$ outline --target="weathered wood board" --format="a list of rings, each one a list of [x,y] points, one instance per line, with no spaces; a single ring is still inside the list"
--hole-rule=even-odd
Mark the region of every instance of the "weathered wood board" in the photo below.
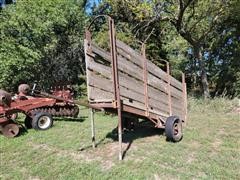
[[[185,117],[184,102],[184,84],[172,77],[148,60],[146,64],[147,73],[147,81],[144,82],[144,63],[146,60],[142,55],[121,41],[117,40],[116,42],[119,82],[120,96],[123,103],[130,106],[146,111],[168,116],[172,113],[172,115],[178,115],[183,121]],[[86,57],[88,96],[90,102],[109,102],[114,101],[114,90],[112,70],[111,54],[105,50],[92,43],[89,45],[86,39],[84,44],[89,47],[85,53]],[[146,87],[147,89],[147,95],[146,92]]]

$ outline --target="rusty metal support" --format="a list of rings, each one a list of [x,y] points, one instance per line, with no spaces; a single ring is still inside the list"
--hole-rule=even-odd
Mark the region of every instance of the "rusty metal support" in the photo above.
[[[145,114],[147,118],[149,115],[149,104],[148,89],[148,72],[147,65],[146,52],[146,48],[144,43],[142,43],[142,45],[141,52],[144,59],[143,66],[143,76],[144,86],[144,90],[145,106]]]
[[[92,141],[92,147],[95,148],[96,147],[95,140],[95,123],[94,114],[95,112],[93,108],[90,108],[90,113],[91,123],[91,127]]]
[[[89,77],[89,72],[87,68],[88,68],[89,64],[88,64],[90,60],[90,57],[86,54],[91,53],[92,53],[91,44],[91,33],[87,28],[85,31],[84,49],[84,50],[86,61],[85,59],[86,65],[86,76]],[[87,90],[88,97],[88,101],[90,101],[90,96],[89,98],[90,93],[89,84],[89,80],[90,79],[86,78]]]
[[[184,124],[186,127],[187,117],[187,91],[185,79],[185,75],[186,74],[182,73],[182,84],[183,98],[183,108],[184,120]]]
[[[114,94],[115,100],[117,103],[118,121],[118,131],[119,149],[119,160],[122,160],[122,105],[120,97],[120,91],[119,82],[118,69],[117,54],[116,43],[116,39],[114,23],[113,18],[112,20],[109,16],[109,28],[110,42],[111,48],[110,46],[111,51],[112,67],[114,90]]]
[[[170,69],[169,62],[166,62],[167,70],[167,76],[168,86],[167,90],[168,98],[169,112],[169,116],[172,116],[172,105],[171,90],[171,80]]]

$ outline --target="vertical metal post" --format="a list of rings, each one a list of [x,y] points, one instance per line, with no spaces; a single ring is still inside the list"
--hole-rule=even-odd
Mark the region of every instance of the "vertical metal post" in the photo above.
[[[116,53],[114,49],[115,48],[114,41],[112,25],[112,20],[109,16],[108,20],[109,28],[110,45],[111,61],[112,65],[111,63],[112,67],[112,75],[113,89],[115,104],[116,106],[117,98],[116,82],[115,79],[116,74],[115,69],[115,53]]]
[[[85,33],[84,49],[85,53],[86,63],[86,69],[87,83],[88,99],[89,102],[90,100],[90,96],[89,98],[90,93],[89,82],[89,76],[90,76],[88,68],[89,61],[91,61],[91,60],[88,55],[87,53],[92,53],[91,44],[91,34],[89,30],[86,30]],[[94,109],[90,108],[90,113],[91,129],[91,134],[92,146],[93,148],[97,147],[95,145],[95,130],[94,113]]]
[[[149,114],[149,104],[148,89],[148,72],[147,65],[146,52],[146,48],[144,43],[142,43],[142,45],[141,52],[144,59],[143,64],[143,75],[144,87],[144,91],[145,107],[145,114],[148,118]]]
[[[186,126],[187,118],[187,91],[185,79],[185,75],[186,74],[182,73],[182,84],[183,98],[183,107],[184,121],[186,123],[184,123]]]
[[[117,103],[118,121],[118,131],[119,149],[119,160],[122,160],[122,113],[122,106],[120,96],[119,78],[118,73],[118,66],[117,57],[116,42],[116,38],[114,25],[114,21],[109,17],[109,26],[110,32],[109,30],[110,36],[111,53],[112,63],[113,80],[114,88],[114,92],[115,100]]]
[[[90,73],[88,69],[89,63],[90,60],[91,62],[91,58],[90,58],[87,53],[92,53],[91,42],[91,34],[89,30],[85,30],[85,34],[84,47],[85,58],[86,72],[86,82],[87,80],[86,84],[87,82],[88,101],[90,100],[90,96],[89,98],[90,93],[89,80]]]
[[[169,62],[166,62],[167,70],[167,74],[168,88],[167,92],[168,96],[168,100],[169,110],[169,116],[172,116],[172,106],[171,91],[171,82],[170,69]]]
[[[94,114],[95,112],[93,108],[90,108],[90,113],[91,123],[91,127],[92,141],[92,147],[95,148],[96,147],[95,142],[95,123]]]

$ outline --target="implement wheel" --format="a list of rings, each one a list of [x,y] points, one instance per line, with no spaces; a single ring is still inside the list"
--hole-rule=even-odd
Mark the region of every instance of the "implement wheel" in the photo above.
[[[33,117],[32,122],[32,127],[36,130],[46,130],[50,128],[51,126],[52,128],[53,123],[53,119],[51,115],[52,114],[50,114],[46,112],[38,112],[40,113],[35,113],[37,114]]]
[[[5,125],[2,130],[2,134],[6,137],[12,138],[13,137],[17,136],[19,133],[19,127],[18,125],[13,123],[8,123],[10,124]]]
[[[24,124],[27,129],[31,129],[32,127],[32,118],[30,116],[26,116],[24,122]]]
[[[179,117],[175,116],[171,116],[167,118],[165,126],[165,132],[167,140],[168,141],[177,142],[181,141],[182,137],[183,137],[182,128],[182,122]]]

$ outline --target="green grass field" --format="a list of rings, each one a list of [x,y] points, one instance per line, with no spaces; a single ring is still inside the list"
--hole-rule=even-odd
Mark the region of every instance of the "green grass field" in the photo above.
[[[112,132],[117,123],[117,118],[100,112],[96,114],[96,136],[98,145],[96,149],[91,149],[91,136],[90,121],[88,117],[89,111],[81,107],[80,118],[76,120],[66,119],[59,119],[54,122],[54,127],[46,131],[36,131],[32,129],[16,138],[10,139],[0,136],[1,147],[0,150],[0,180],[11,179],[109,179],[217,179],[240,179],[240,114],[235,110],[238,105],[238,100],[230,101],[222,99],[218,99],[206,101],[189,99],[189,120],[187,126],[184,130],[184,139],[179,143],[169,143],[159,130],[150,128],[138,127],[135,132],[129,132],[123,136],[125,142],[123,146],[127,150],[122,162],[118,162],[118,144],[116,134]],[[23,121],[22,117],[19,121]]]

